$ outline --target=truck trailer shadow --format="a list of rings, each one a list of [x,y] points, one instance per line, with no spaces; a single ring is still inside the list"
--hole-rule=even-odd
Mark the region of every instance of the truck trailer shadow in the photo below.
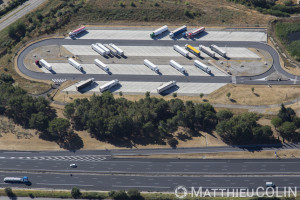
[[[79,92],[82,94],[87,92],[99,86],[99,84],[95,82],[93,82],[93,83],[86,87],[78,91]]]
[[[161,34],[151,39],[155,40],[159,40],[169,35],[170,31],[166,31]]]
[[[175,85],[177,86],[174,86],[166,90],[159,94],[162,96],[166,96],[177,91],[179,88],[179,86]]]
[[[86,30],[82,32],[77,34],[76,36],[72,37],[70,38],[74,40],[75,40],[79,39],[84,36],[88,34],[89,32]]]
[[[204,31],[204,32],[198,34],[192,38],[191,39],[191,40],[196,41],[197,39],[201,39],[200,38],[205,36],[209,34],[208,33]]]
[[[109,91],[113,93],[114,92],[115,92],[121,88],[122,86],[123,85],[120,84],[116,85],[109,89]]]

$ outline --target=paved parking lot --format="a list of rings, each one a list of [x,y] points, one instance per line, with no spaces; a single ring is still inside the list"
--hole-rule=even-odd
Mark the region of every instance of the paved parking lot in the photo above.
[[[155,28],[152,30],[114,30],[89,30],[81,35],[79,35],[79,39],[105,39],[128,40],[154,40],[150,36],[151,31],[155,30]],[[266,33],[262,32],[256,32],[228,31],[207,31],[201,34],[193,39],[201,41],[248,41],[265,42],[267,41],[267,37]],[[167,33],[164,33],[156,39],[165,40],[171,40]],[[184,38],[176,38],[179,40],[187,40]],[[67,39],[71,39],[68,36]]]
[[[173,87],[166,91],[165,95],[170,94],[175,92],[179,95],[197,96],[201,93],[206,94],[208,94],[222,87],[227,84],[221,83],[180,83],[180,82],[176,84],[178,85]],[[120,85],[112,88],[111,91],[117,93],[121,91],[125,94],[144,94],[148,90],[151,94],[158,95],[157,91],[155,90],[161,85],[165,83],[155,82],[127,82],[123,81],[125,82],[120,82]],[[81,93],[100,93],[99,88],[101,86],[108,82],[101,81],[97,81],[92,85],[88,87],[81,90]],[[75,85],[73,85],[63,90],[65,92],[74,93],[78,93],[76,90]]]
[[[144,58],[157,56],[162,57],[182,57],[182,55],[177,52],[172,48],[174,47],[151,46],[138,46],[140,47],[132,46],[120,46],[124,51],[126,56],[128,57],[133,56],[139,56],[144,57]],[[228,57],[232,59],[240,59],[244,58],[249,59],[261,59],[258,55],[246,48],[235,48],[230,47],[226,48],[222,48],[227,52]],[[75,55],[99,55],[98,53],[93,50],[90,46],[84,45],[64,45],[63,47],[65,48],[70,52]],[[204,53],[201,52],[201,57],[208,58],[209,56]],[[194,58],[197,57],[190,53],[191,58],[192,57]],[[219,58],[222,57],[217,54],[215,55]]]
[[[109,69],[112,74],[118,74],[145,75],[179,75],[186,76],[169,65],[157,65],[159,69],[160,74],[154,72],[144,65],[117,64],[108,64]],[[53,72],[58,73],[65,73],[80,74],[84,73],[89,74],[108,74],[97,66],[93,64],[82,64],[84,71],[82,72],[78,70],[69,64],[67,63],[51,63]],[[211,76],[193,65],[181,65],[186,69],[187,73],[186,75],[191,76]],[[210,66],[213,75],[216,76],[228,76],[214,66]],[[46,73],[52,73],[44,68],[40,68]]]

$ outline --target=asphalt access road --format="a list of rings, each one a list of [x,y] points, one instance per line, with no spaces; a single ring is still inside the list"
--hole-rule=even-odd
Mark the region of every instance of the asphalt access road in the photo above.
[[[97,42],[108,43],[113,43],[120,46],[130,45],[131,46],[171,46],[175,44],[181,45],[190,44],[195,46],[199,45],[200,41],[163,41],[155,40],[151,41],[137,40],[93,40],[89,39],[83,40],[57,39],[49,39],[35,43],[28,47],[19,55],[17,63],[19,68],[22,73],[30,77],[37,79],[49,80],[54,79],[82,80],[90,78],[95,78],[95,80],[109,81],[107,80],[117,79],[121,81],[129,81],[136,82],[143,81],[165,82],[173,80],[180,82],[184,82],[227,83],[232,83],[232,77],[228,76],[217,76],[213,77],[201,76],[171,76],[165,75],[161,76],[151,75],[122,75],[90,74],[48,74],[40,72],[34,72],[27,69],[24,65],[24,57],[32,50],[40,46],[55,45],[90,45]],[[244,77],[242,76],[236,77],[236,83],[247,84],[274,84],[278,85],[291,84],[300,84],[300,78],[288,73],[281,68],[277,52],[270,46],[266,44],[258,42],[223,42],[205,41],[201,41],[201,44],[207,46],[214,44],[223,47],[241,47],[262,49],[270,53],[273,59],[273,65],[269,70],[262,74],[254,76]],[[292,80],[284,81],[267,81],[259,80],[266,77],[276,71],[286,76]]]
[[[227,152],[231,152],[254,151],[274,151],[288,149],[300,149],[300,144],[291,144],[283,144],[261,145],[249,145],[231,146],[209,147],[200,147],[178,148],[175,149],[169,148],[141,149],[118,149],[108,150],[110,149],[104,150],[90,150],[68,151],[12,151],[0,150],[0,158],[3,157],[5,158],[10,157],[25,157],[30,156],[28,157],[45,156],[69,156],[92,155],[117,156],[127,155],[131,156],[138,155],[145,155],[168,154],[177,154],[200,153],[208,153]]]
[[[70,189],[74,187],[79,187],[80,189],[91,190],[103,190],[101,191],[120,190],[137,189],[141,191],[174,192],[174,189],[179,185],[187,187],[203,187],[203,189],[219,188],[217,189],[226,188],[231,189],[238,188],[240,189],[245,188],[254,189],[258,187],[265,187],[265,183],[268,181],[274,182],[279,189],[283,191],[283,187],[300,187],[300,177],[272,176],[250,177],[208,177],[170,176],[125,176],[103,175],[100,176],[96,175],[79,175],[73,174],[71,177],[70,174],[26,174],[31,182],[32,186],[27,186],[23,184],[14,184],[0,183],[0,187],[34,188],[61,189]],[[0,179],[9,176],[23,177],[24,173],[0,173]]]

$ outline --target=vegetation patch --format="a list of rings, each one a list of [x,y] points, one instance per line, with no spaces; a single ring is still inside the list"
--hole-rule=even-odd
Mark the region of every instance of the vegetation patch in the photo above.
[[[277,0],[227,0],[229,1],[242,4],[248,7],[253,8],[264,14],[268,14],[280,17],[289,17],[290,15],[291,14],[300,13],[300,9],[299,5],[294,5],[293,1],[291,0],[287,0],[282,4],[276,4]]]
[[[276,23],[275,28],[275,33],[276,35],[280,40],[286,48],[290,54],[295,60],[300,61],[300,36],[299,37],[295,36],[295,34],[296,34],[300,35],[300,20],[295,22],[280,22]],[[293,35],[294,33],[294,36],[292,37],[290,36]]]

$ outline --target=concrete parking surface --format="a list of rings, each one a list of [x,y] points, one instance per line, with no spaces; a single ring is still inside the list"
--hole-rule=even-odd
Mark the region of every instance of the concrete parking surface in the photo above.
[[[209,94],[214,91],[222,87],[227,84],[221,83],[182,83],[178,82],[175,86],[167,90],[164,94],[170,94],[175,92],[179,95],[197,96],[201,93],[205,94]],[[126,94],[143,94],[147,91],[148,91],[152,94],[158,95],[157,91],[156,91],[158,87],[166,83],[158,82],[129,82],[123,81],[117,86],[114,87],[109,91],[114,92],[119,92],[121,91]],[[80,91],[82,93],[88,92],[89,93],[100,93],[99,88],[103,85],[107,83],[107,81],[96,81],[95,83],[87,87]],[[63,90],[63,91],[66,92],[73,93],[71,92],[77,93],[75,86],[76,85],[73,85]]]
[[[231,31],[207,31],[200,34],[192,40],[205,41],[245,41],[266,42],[267,40],[267,36],[265,32],[247,32],[237,31],[239,32]],[[128,40],[154,40],[150,37],[150,33],[155,29],[151,30],[87,30],[87,32],[82,34],[77,37],[83,39],[105,39]],[[168,33],[165,33],[155,38],[161,40],[172,40],[168,35]],[[182,38],[177,38],[177,40],[186,40],[188,39]],[[66,38],[69,39],[71,38]]]
[[[212,72],[211,75],[192,65],[182,65],[186,70],[188,74],[184,74],[169,65],[157,65],[159,69],[160,73],[156,73],[144,65],[120,64],[106,64],[109,68],[111,74],[117,74],[140,75],[168,75],[191,76],[226,76],[228,75],[221,71],[217,68],[213,66],[209,66]],[[80,71],[67,63],[50,63],[52,67],[54,73],[75,74],[107,74],[106,72],[94,64],[82,64],[83,68],[83,72]],[[46,69],[42,67],[41,69],[46,73],[52,73]],[[168,63],[168,61],[165,62]]]
[[[134,56],[139,56],[147,58],[148,57],[152,57],[156,56],[163,57],[182,57],[182,55],[177,52],[172,48],[174,47],[151,46],[121,46],[122,49],[127,57]],[[227,48],[222,48],[227,52],[227,56],[232,59],[243,59],[241,58],[250,59],[261,59],[258,55],[246,48],[229,47]],[[63,47],[67,49],[70,52],[75,55],[99,55],[98,53],[93,50],[90,46],[84,45],[63,45]],[[209,56],[202,52],[201,53],[201,57],[208,58]],[[197,57],[191,53],[190,52],[190,57]],[[221,56],[217,54],[216,55],[217,58],[221,58]]]

